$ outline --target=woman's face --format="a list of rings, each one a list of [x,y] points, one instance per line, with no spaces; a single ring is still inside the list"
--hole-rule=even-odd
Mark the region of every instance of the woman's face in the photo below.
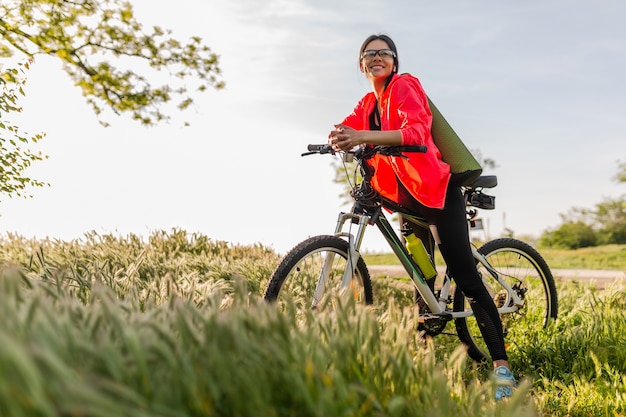
[[[390,48],[388,44],[383,40],[377,39],[369,43],[362,54],[360,63],[361,69],[369,79],[377,79],[381,78],[385,79],[390,76],[394,69],[394,59],[395,53]]]

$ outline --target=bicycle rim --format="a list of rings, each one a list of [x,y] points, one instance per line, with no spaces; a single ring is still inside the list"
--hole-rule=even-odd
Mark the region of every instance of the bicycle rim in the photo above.
[[[265,299],[276,303],[280,308],[284,310],[292,306],[299,310],[307,310],[313,308],[326,308],[336,302],[338,296],[347,297],[356,303],[372,304],[372,290],[369,274],[362,257],[353,268],[355,272],[347,288],[341,291],[341,282],[345,270],[350,267],[348,263],[348,244],[345,240],[335,236],[325,235],[310,238],[304,241],[290,251],[283,259],[274,272],[267,287],[265,294]],[[323,277],[323,285],[320,285],[320,277]]]
[[[529,335],[546,327],[558,314],[557,296],[553,277],[549,268],[541,256],[535,249],[523,242],[514,239],[504,238],[489,242],[478,250],[499,274],[516,292],[523,299],[523,305],[518,311],[500,315],[507,348],[514,344],[522,345],[528,342]],[[455,320],[459,338],[468,348],[468,355],[478,361],[487,360],[488,350],[475,318],[475,316]],[[513,304],[511,299],[507,299],[505,290],[492,276],[485,266],[479,263],[478,268],[497,307]],[[455,311],[470,309],[469,303],[457,288],[454,304]]]

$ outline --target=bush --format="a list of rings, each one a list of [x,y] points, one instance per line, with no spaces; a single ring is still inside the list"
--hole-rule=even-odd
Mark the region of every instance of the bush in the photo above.
[[[597,221],[599,232],[598,230],[599,239],[601,244],[626,244],[626,197],[622,196],[617,199],[608,199],[596,206],[595,214]]]
[[[596,232],[593,227],[581,221],[567,221],[556,229],[547,231],[542,234],[540,241],[541,245],[549,247],[572,249],[576,249],[585,247],[594,246],[598,243],[598,237]]]

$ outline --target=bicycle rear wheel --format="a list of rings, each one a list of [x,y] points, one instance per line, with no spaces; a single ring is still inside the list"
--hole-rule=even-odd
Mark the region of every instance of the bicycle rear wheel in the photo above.
[[[349,245],[347,241],[339,237],[331,235],[321,235],[307,239],[299,244],[287,253],[272,275],[265,291],[264,297],[267,301],[276,302],[282,309],[286,308],[287,303],[294,303],[297,309],[308,309],[328,304],[328,297],[335,296],[340,292],[341,281],[345,270],[350,267],[348,259]],[[348,288],[350,296],[358,303],[371,304],[373,300],[372,287],[369,273],[363,259],[359,258],[358,262],[353,267],[354,273]],[[318,297],[314,296],[320,282]]]
[[[518,311],[501,315],[506,344],[513,343],[523,343],[529,333],[545,327],[553,320],[557,318],[558,310],[558,302],[554,279],[548,266],[540,254],[530,245],[512,238],[502,238],[485,243],[478,251],[523,300],[524,304]],[[485,361],[489,356],[487,348],[474,316],[454,320],[458,336],[468,349],[468,356],[477,361]],[[506,292],[482,264],[478,263],[478,268],[497,307],[503,307],[506,302]],[[457,287],[454,294],[453,311],[462,311],[470,308],[469,304],[461,290]]]

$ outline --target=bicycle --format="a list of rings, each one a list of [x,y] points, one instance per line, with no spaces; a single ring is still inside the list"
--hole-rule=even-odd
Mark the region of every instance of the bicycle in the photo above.
[[[371,174],[365,162],[376,154],[401,157],[403,152],[425,152],[424,146],[401,146],[397,147],[367,146],[354,151],[341,153],[344,160],[354,160],[356,164],[354,185],[350,193],[354,203],[350,212],[340,212],[334,234],[310,237],[297,245],[286,254],[274,271],[265,290],[264,297],[267,301],[276,302],[288,295],[297,308],[317,308],[325,304],[325,299],[336,291],[347,292],[358,302],[373,304],[373,296],[371,278],[360,249],[367,226],[375,225],[382,234],[415,286],[415,301],[419,306],[418,329],[430,336],[441,334],[450,321],[454,321],[458,339],[466,346],[469,357],[479,362],[487,360],[488,352],[466,298],[460,289],[452,285],[453,281],[447,269],[436,290],[432,280],[428,280],[386,217],[384,209],[399,214],[430,233],[429,227],[425,220],[400,205],[381,196],[370,184]],[[501,316],[506,339],[515,338],[517,333],[526,331],[529,326],[545,328],[558,315],[558,299],[553,276],[543,257],[530,245],[514,238],[498,238],[472,250],[477,266]],[[469,225],[477,218],[477,209],[495,209],[494,198],[484,193],[484,189],[497,186],[497,176],[480,176],[469,186],[463,187]],[[336,154],[329,145],[309,145],[303,156],[315,154]],[[353,225],[359,226],[353,234]],[[358,181],[358,172],[362,179]]]

